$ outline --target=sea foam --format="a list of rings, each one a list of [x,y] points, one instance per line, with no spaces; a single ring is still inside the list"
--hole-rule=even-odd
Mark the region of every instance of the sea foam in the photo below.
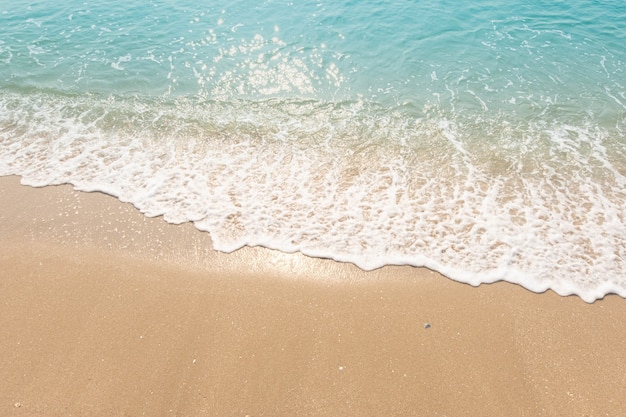
[[[456,280],[474,285],[501,280],[517,283],[537,292],[551,289],[562,295],[575,294],[590,302],[611,292],[625,297],[626,222],[622,208],[626,198],[626,182],[620,144],[602,127],[585,125],[529,125],[512,127],[495,116],[491,123],[451,120],[441,112],[436,116],[417,115],[400,108],[391,111],[367,102],[330,103],[309,101],[215,102],[180,99],[173,101],[36,93],[25,95],[4,92],[0,97],[1,129],[0,175],[21,175],[24,184],[35,186],[69,183],[83,191],[101,191],[131,203],[148,216],[161,216],[170,223],[192,222],[200,229],[209,232],[217,250],[231,252],[248,244],[353,263],[368,271],[389,264],[425,266]],[[490,141],[472,141],[470,135],[490,134]]]

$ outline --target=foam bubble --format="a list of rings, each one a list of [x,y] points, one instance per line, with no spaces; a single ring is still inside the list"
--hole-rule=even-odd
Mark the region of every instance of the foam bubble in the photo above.
[[[433,117],[399,108],[386,110],[368,102],[331,103],[307,101],[225,102],[170,101],[88,96],[63,96],[42,93],[26,95],[4,92],[0,98],[0,175],[20,174],[25,184],[36,186],[70,183],[80,190],[105,192],[131,203],[148,216],[162,216],[170,223],[193,222],[200,229],[210,232],[215,248],[226,252],[255,245],[353,263],[367,270],[390,264],[425,265],[454,279],[475,285],[502,280],[517,283],[539,293],[550,288],[560,294],[576,294],[589,302],[613,292],[625,297],[626,221],[622,210],[626,197],[624,157],[620,152],[623,134],[600,126],[534,122],[512,126],[495,115],[492,119],[469,120],[440,111]]]

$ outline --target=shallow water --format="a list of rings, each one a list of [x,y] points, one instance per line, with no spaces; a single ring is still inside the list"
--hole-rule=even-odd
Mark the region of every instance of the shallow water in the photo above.
[[[506,279],[538,292],[550,288],[561,294],[577,294],[588,302],[614,292],[626,298],[626,91],[626,7],[623,2],[483,2],[475,6],[439,1],[435,6],[413,1],[263,2],[238,1],[215,7],[189,2],[137,2],[100,2],[68,1],[61,4],[34,3],[0,7],[0,175],[22,174],[24,183],[39,186],[69,182],[81,190],[106,192],[132,203],[144,213],[175,223],[190,221],[210,233],[217,249],[229,252],[248,244],[354,263],[367,270],[394,263],[425,266],[472,285]]]

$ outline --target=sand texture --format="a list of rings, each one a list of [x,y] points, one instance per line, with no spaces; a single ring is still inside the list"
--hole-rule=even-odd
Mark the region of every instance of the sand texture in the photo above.
[[[387,267],[367,273],[347,264],[251,247],[229,254],[216,253],[211,247],[210,236],[189,224],[171,225],[158,218],[147,218],[131,206],[104,194],[75,192],[70,186],[32,188],[20,185],[18,177],[2,177],[0,185],[0,416],[571,416],[626,416],[626,300],[613,295],[589,305],[576,297],[561,297],[551,292],[537,294],[504,282],[474,288],[421,268]]]

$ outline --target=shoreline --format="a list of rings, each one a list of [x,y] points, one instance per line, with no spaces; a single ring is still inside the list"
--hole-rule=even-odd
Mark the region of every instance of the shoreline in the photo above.
[[[622,397],[626,384],[626,359],[622,353],[626,334],[626,300],[612,294],[589,305],[577,296],[562,297],[550,291],[538,295],[511,283],[501,282],[474,287],[456,282],[424,268],[392,266],[366,272],[353,265],[259,248],[245,248],[229,254],[213,251],[209,235],[188,224],[172,225],[159,218],[147,218],[130,205],[104,194],[76,192],[68,185],[37,189],[20,185],[18,176],[0,177],[0,189],[5,203],[0,211],[0,328],[6,336],[0,342],[0,409],[3,415],[229,415],[253,416],[312,415],[320,416],[383,415],[538,415],[626,415]]]

